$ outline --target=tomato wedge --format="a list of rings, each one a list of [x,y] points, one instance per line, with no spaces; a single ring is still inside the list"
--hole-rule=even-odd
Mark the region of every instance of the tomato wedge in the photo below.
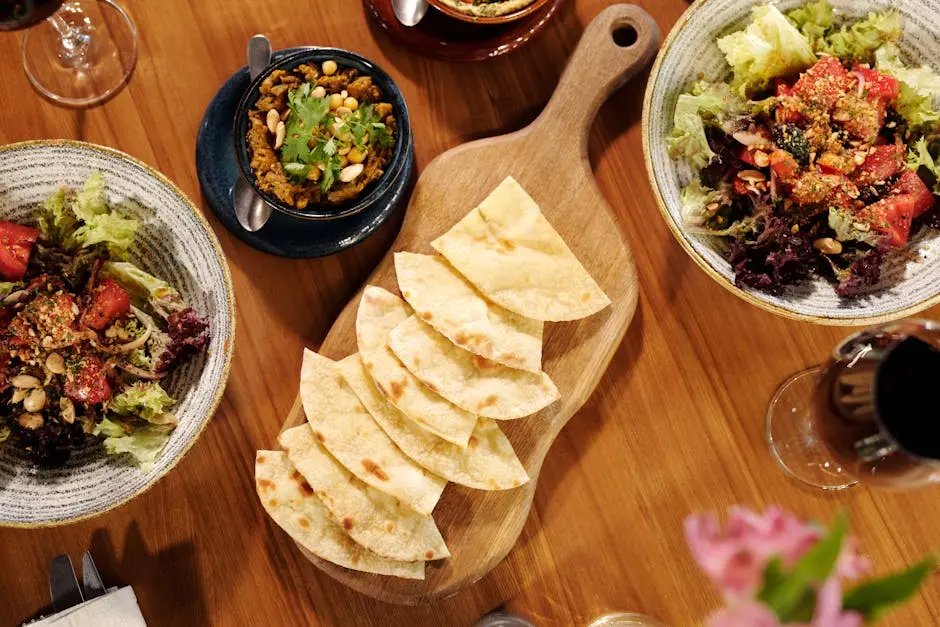
[[[75,401],[94,404],[103,402],[111,398],[112,392],[103,363],[97,356],[89,354],[83,356],[73,363],[67,361],[67,379],[64,389],[66,396]]]
[[[853,180],[859,187],[863,187],[882,182],[900,172],[904,166],[906,157],[906,152],[904,148],[895,144],[876,146],[873,152],[867,156],[864,162],[855,171],[852,176]]]
[[[8,222],[0,221],[0,274],[6,281],[18,281],[25,275],[33,247],[41,233],[36,229]]]
[[[114,281],[110,279],[104,279],[94,290],[92,301],[82,316],[81,323],[88,327],[97,330],[101,330],[110,325],[113,321],[127,313],[130,308],[130,301],[126,292]]]
[[[770,167],[778,179],[783,183],[792,183],[798,178],[800,167],[795,158],[789,153],[783,150],[777,149],[770,154]]]
[[[905,245],[908,239],[917,201],[913,194],[897,194],[881,200],[863,209],[859,215],[871,224],[872,228],[885,235],[885,244],[898,247]]]
[[[824,56],[812,67],[802,74],[792,88],[792,92],[806,101],[828,112],[833,108],[840,97],[844,95],[853,82],[838,58],[831,56]]]
[[[906,194],[911,195],[914,199],[914,205],[913,218],[917,218],[932,208],[935,203],[935,197],[919,176],[914,171],[908,170],[902,176],[899,180],[895,188],[902,194]]]
[[[853,71],[854,75],[864,81],[863,93],[867,94],[869,99],[880,98],[890,101],[896,99],[900,93],[900,85],[898,80],[894,77],[869,68],[857,67]]]

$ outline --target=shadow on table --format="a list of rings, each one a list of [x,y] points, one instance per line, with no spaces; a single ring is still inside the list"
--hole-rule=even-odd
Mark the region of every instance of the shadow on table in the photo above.
[[[341,310],[386,253],[400,230],[405,211],[403,207],[397,211],[371,236],[362,242],[337,254],[315,259],[293,259],[279,257],[254,249],[232,236],[222,227],[216,230],[226,241],[225,245],[228,262],[239,270],[258,291],[255,297],[265,298],[264,311],[268,314],[274,314],[286,328],[295,329],[311,345],[320,343]],[[402,202],[407,204],[414,184],[414,179]],[[250,320],[240,320],[239,324],[247,323],[250,328]],[[212,215],[214,225],[219,221]]]
[[[547,454],[538,481],[532,508],[538,508],[538,514],[545,522],[550,517],[554,500],[552,496],[565,478],[577,465],[572,463],[564,464],[551,464],[553,455],[577,461],[589,450],[609,418],[602,413],[595,395],[574,415],[563,429]],[[643,339],[644,317],[641,300],[638,304],[634,317],[621,343],[597,388],[626,388],[637,363],[640,359],[643,351]],[[524,530],[514,550],[527,547],[532,540]]]
[[[135,521],[128,529],[122,553],[119,557],[108,530],[101,529],[94,531],[91,542],[91,551],[104,583],[108,586],[132,585],[145,619],[156,616],[162,616],[162,625],[203,625],[209,623],[208,613],[203,599],[193,543],[186,542],[170,546],[156,553],[149,554],[139,526]]]

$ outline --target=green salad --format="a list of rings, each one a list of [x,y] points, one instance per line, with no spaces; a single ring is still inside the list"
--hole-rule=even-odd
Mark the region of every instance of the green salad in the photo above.
[[[98,172],[90,176],[80,191],[64,188],[53,193],[35,213],[35,226],[0,221],[0,327],[0,443],[16,448],[39,466],[62,466],[76,449],[99,443],[108,454],[127,455],[145,468],[159,456],[178,422],[172,410],[176,404],[161,382],[180,365],[206,349],[209,340],[208,323],[169,284],[137,267],[129,258],[140,222],[109,202],[104,178]]]
[[[893,255],[906,255],[909,239],[921,230],[940,227],[935,195],[940,192],[940,111],[940,73],[905,59],[899,46],[905,28],[897,11],[872,12],[860,19],[838,15],[827,0],[819,0],[783,14],[774,4],[754,7],[749,25],[716,40],[730,68],[726,77],[698,81],[678,98],[668,149],[673,158],[686,164],[694,175],[682,193],[683,217],[689,230],[711,236],[733,268],[736,284],[779,295],[816,275],[830,278],[838,295],[850,299],[879,288],[886,259]]]

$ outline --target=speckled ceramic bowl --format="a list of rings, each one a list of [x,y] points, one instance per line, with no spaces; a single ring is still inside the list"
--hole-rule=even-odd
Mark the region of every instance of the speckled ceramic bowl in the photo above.
[[[781,297],[735,287],[732,267],[707,237],[687,232],[681,217],[680,191],[691,179],[693,172],[669,158],[665,139],[671,133],[674,110],[678,96],[701,75],[713,79],[729,75],[729,68],[715,42],[717,38],[748,24],[751,7],[767,3],[757,0],[697,0],[684,14],[666,40],[653,67],[644,102],[643,119],[643,142],[647,168],[653,190],[662,214],[678,241],[702,269],[723,286],[750,303],[786,317],[833,325],[860,325],[906,317],[940,302],[940,235],[936,231],[913,237],[908,246],[916,260],[912,262],[897,254],[885,265],[881,284],[863,295],[851,300],[838,297],[829,281],[817,278],[791,288]],[[937,42],[937,18],[940,14],[940,0],[906,0],[902,3],[883,0],[830,0],[839,14],[863,18],[869,11],[898,10],[904,18],[904,36],[900,46],[910,61],[940,69],[940,46]],[[804,4],[803,0],[783,0],[775,3],[783,12]]]
[[[63,524],[95,516],[119,506],[147,490],[176,465],[200,435],[221,400],[230,369],[235,327],[234,295],[229,270],[216,237],[198,209],[169,179],[145,164],[116,150],[76,141],[35,141],[0,147],[0,220],[31,223],[35,207],[52,192],[63,186],[78,188],[95,169],[105,176],[111,200],[142,221],[132,256],[141,266],[175,286],[189,303],[209,319],[211,339],[207,352],[175,371],[166,384],[178,403],[174,410],[180,422],[156,463],[144,472],[123,458],[105,456],[101,446],[93,443],[74,453],[66,466],[52,470],[38,468],[9,446],[0,447],[0,525],[30,527]]]

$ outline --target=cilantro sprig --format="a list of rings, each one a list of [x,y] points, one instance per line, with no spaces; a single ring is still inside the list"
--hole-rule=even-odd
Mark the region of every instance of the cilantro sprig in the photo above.
[[[317,97],[312,94],[312,84],[305,83],[299,87],[290,90],[288,94],[289,116],[285,123],[285,137],[281,149],[281,160],[285,173],[296,182],[305,180],[314,168],[322,170],[319,179],[321,192],[327,193],[334,185],[342,168],[342,162],[339,152],[354,148],[364,152],[375,147],[382,148],[392,146],[394,140],[389,130],[376,113],[373,104],[362,104],[356,110],[339,117],[329,106],[329,96]]]

